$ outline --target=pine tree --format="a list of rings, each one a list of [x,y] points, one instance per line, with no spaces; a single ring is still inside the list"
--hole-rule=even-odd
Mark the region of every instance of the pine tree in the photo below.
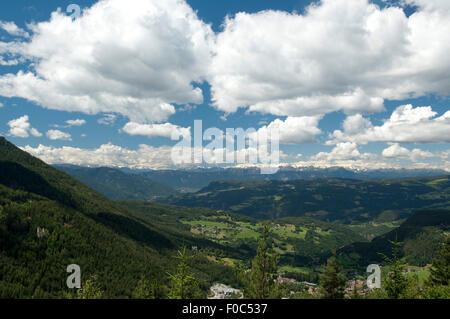
[[[398,299],[402,297],[407,292],[408,286],[408,280],[404,274],[403,275],[405,260],[404,262],[404,258],[400,258],[400,248],[402,244],[399,242],[393,241],[389,241],[393,245],[392,252],[392,258],[383,255],[386,263],[389,264],[389,270],[386,275],[386,278],[384,282],[384,290],[386,291],[388,298],[393,299]]]
[[[89,278],[82,286],[82,288],[77,291],[77,295],[76,298],[79,299],[101,299],[103,295],[103,292],[97,282],[97,277],[94,275]]]
[[[433,259],[432,268],[431,266],[429,279],[426,285],[427,288],[425,297],[432,299],[450,299],[450,239],[447,237],[439,254],[439,258]]]
[[[275,279],[277,268],[278,256],[269,253],[269,239],[271,230],[269,224],[265,222],[264,226],[261,240],[260,240],[256,255],[252,262],[252,267],[248,276],[244,276],[249,279],[245,281],[245,287],[244,292],[246,298],[255,299],[265,299],[277,297],[277,287],[275,283]]]
[[[132,294],[132,298],[137,299],[154,299],[152,293],[152,288],[149,283],[143,275],[139,281],[138,281],[137,285]]]
[[[432,285],[446,286],[450,285],[450,239],[447,237],[439,254],[439,258],[433,259],[432,267],[430,271],[431,272],[430,281]]]
[[[327,260],[327,264],[324,272],[320,279],[321,288],[322,292],[322,297],[326,299],[343,299],[345,294],[345,286],[346,282],[345,277],[342,271],[342,267],[334,255]]]
[[[198,283],[193,274],[189,271],[188,266],[188,258],[186,246],[182,248],[182,249],[178,251],[178,255],[176,257],[179,261],[177,268],[177,272],[173,275],[169,273],[170,284],[169,299],[188,299],[196,297],[196,293],[198,292]]]

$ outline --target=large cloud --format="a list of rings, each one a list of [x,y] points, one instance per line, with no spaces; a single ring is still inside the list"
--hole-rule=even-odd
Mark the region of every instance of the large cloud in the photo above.
[[[341,142],[354,142],[364,144],[371,142],[414,143],[437,143],[441,142],[446,143],[450,143],[450,110],[436,118],[437,113],[433,111],[431,107],[417,107],[415,108],[411,105],[404,105],[397,108],[391,115],[391,117],[379,126],[373,126],[371,122],[359,114],[348,117],[344,122],[343,127],[343,131],[337,130],[332,134],[333,139],[327,142],[327,144],[333,144]]]
[[[209,66],[210,54],[210,42],[214,36],[209,26],[199,20],[196,14],[186,2],[181,0],[135,0],[131,2],[120,0],[102,0],[85,11],[82,16],[75,20],[61,12],[53,12],[49,21],[31,25],[31,41],[0,43],[0,54],[7,53],[27,58],[34,63],[34,67],[17,73],[0,76],[0,95],[8,97],[22,97],[47,108],[68,111],[79,111],[91,114],[102,112],[116,112],[129,117],[134,121],[163,121],[176,111],[173,104],[202,103],[203,97],[201,89],[194,87],[193,82],[202,82]],[[13,32],[19,32],[12,29],[10,24],[5,25]]]
[[[153,122],[164,121],[175,112],[174,104],[201,103],[203,99],[202,91],[192,83],[208,79],[212,89],[213,105],[227,114],[247,105],[250,110],[282,116],[299,117],[321,115],[341,109],[349,115],[360,113],[365,114],[384,110],[384,99],[401,99],[433,93],[450,95],[450,42],[446,40],[450,31],[450,13],[448,0],[403,0],[420,8],[408,18],[401,7],[390,7],[382,9],[366,0],[323,0],[310,6],[303,14],[269,10],[252,14],[240,13],[225,20],[223,30],[215,36],[210,27],[200,20],[190,6],[183,0],[135,0],[132,5],[123,0],[103,0],[86,10],[80,18],[73,20],[61,12],[54,12],[49,21],[31,25],[29,40],[20,39],[10,42],[0,42],[0,64],[11,65],[27,59],[35,64],[33,68],[0,77],[0,95],[22,97],[48,108],[84,112],[92,114],[103,112],[123,114],[135,122]],[[11,33],[21,35],[25,32],[12,23],[3,22],[2,26]]]
[[[414,1],[423,6],[408,18],[400,7],[380,8],[366,0],[322,0],[319,4],[311,5],[304,15],[277,11],[265,11],[253,14],[241,13],[225,21],[223,33],[218,34],[210,77],[214,103],[217,108],[226,112],[234,112],[240,107],[249,106],[251,110],[283,116],[300,116],[322,114],[341,109],[348,114],[376,112],[382,110],[384,99],[402,99],[412,96],[420,96],[430,92],[446,95],[450,95],[450,42],[445,40],[450,32],[450,12],[439,8],[448,6],[448,0]]]

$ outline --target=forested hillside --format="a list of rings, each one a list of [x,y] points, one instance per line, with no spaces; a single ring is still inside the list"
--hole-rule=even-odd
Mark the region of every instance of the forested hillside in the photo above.
[[[392,247],[391,242],[401,242],[401,256],[405,256],[407,264],[418,266],[424,266],[430,263],[436,256],[446,236],[450,236],[450,210],[423,210],[414,214],[403,222],[400,227],[375,238],[371,242],[361,243],[354,243],[347,246],[338,251],[339,256],[345,266],[351,268],[365,267],[370,264],[383,262],[383,255],[390,255]]]
[[[165,202],[177,205],[195,207],[205,207],[228,210],[235,213],[265,219],[270,219],[293,216],[298,216],[310,217],[326,221],[337,221],[346,223],[389,222],[404,219],[420,208],[450,208],[450,180],[448,175],[438,177],[428,177],[369,181],[346,179],[316,179],[285,181],[224,181],[214,182],[196,193],[169,197]]]
[[[160,183],[154,182],[147,178],[134,174],[128,174],[116,169],[103,167],[99,168],[69,167],[67,166],[56,166],[56,168],[68,174],[109,198],[112,200],[130,200],[134,199],[141,200],[153,200],[160,197],[165,197],[178,193],[172,188]]]
[[[123,207],[109,200],[76,180],[20,150],[4,139],[0,137],[0,297],[7,298],[29,297],[42,298],[56,298],[66,296],[71,293],[66,286],[66,267],[71,264],[78,264],[81,268],[83,282],[91,278],[96,278],[97,283],[104,292],[103,297],[131,297],[139,279],[143,276],[154,283],[164,291],[168,284],[167,271],[175,268],[173,256],[181,245],[197,242],[189,233],[171,232],[168,228],[160,229],[150,222],[136,219]],[[198,256],[192,266],[200,281],[200,285],[205,293],[213,280],[232,280],[233,274],[231,269]],[[203,246],[209,245],[220,250],[217,244],[202,239]]]

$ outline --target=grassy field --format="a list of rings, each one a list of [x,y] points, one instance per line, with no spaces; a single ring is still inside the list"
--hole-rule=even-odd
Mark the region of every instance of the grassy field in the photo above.
[[[285,272],[294,273],[305,274],[309,274],[311,271],[311,269],[304,267],[298,267],[286,266],[283,266],[279,267],[279,270]]]
[[[444,182],[448,182],[448,178],[441,178],[443,179],[439,179],[433,180],[427,183],[427,185],[434,186],[436,185]]]
[[[421,284],[425,283],[428,279],[430,275],[430,272],[429,267],[422,267],[424,268],[410,266],[409,267],[412,271],[408,273],[407,272],[407,276],[417,276],[418,279]]]
[[[191,226],[191,232],[195,234],[201,234],[220,243],[225,241],[228,242],[241,239],[252,239],[257,240],[260,236],[261,231],[263,226],[262,222],[253,224],[249,222],[233,221],[226,216],[205,217],[195,220],[183,220],[182,223]],[[277,240],[274,242],[279,243],[279,247],[274,247],[278,253],[283,254],[286,252],[294,253],[292,245],[286,244],[284,240],[289,239],[296,239],[305,240],[307,232],[310,230],[314,231],[318,236],[330,236],[332,232],[331,228],[325,231],[319,227],[312,228],[304,226],[297,226],[293,224],[286,224],[272,223],[272,230],[274,235],[281,240]],[[316,242],[321,241],[317,237]]]
[[[298,273],[304,273],[306,268],[295,268],[299,266],[303,267],[315,262],[332,251],[352,242],[364,240],[347,226],[333,224],[306,218],[291,218],[271,221],[271,247],[274,253],[280,256],[280,265],[289,265]],[[178,221],[187,226],[191,233],[211,240],[218,244],[234,248],[250,257],[256,252],[263,227],[264,221],[249,220],[240,216],[219,211],[219,215],[205,215],[182,218]],[[222,255],[212,261],[229,265],[236,264],[236,261],[224,260]],[[208,256],[215,255],[208,252]]]
[[[394,222],[373,222],[349,225],[350,228],[368,240],[370,240],[376,237],[384,234],[400,226],[402,221],[398,221]]]

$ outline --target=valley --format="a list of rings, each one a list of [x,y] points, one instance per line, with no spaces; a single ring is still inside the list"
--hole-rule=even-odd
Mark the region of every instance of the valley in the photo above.
[[[403,241],[402,254],[410,267],[422,278],[429,276],[429,265],[436,256],[444,237],[449,235],[449,176],[377,180],[360,180],[331,178],[284,181],[216,181],[196,193],[179,193],[141,176],[124,173],[113,169],[56,169],[33,157],[0,138],[0,298],[77,298],[65,288],[65,266],[75,263],[82,267],[85,280],[94,280],[102,289],[104,298],[133,298],[144,282],[151,284],[154,298],[166,298],[170,285],[169,273],[175,271],[174,257],[184,246],[192,262],[188,263],[198,281],[194,296],[204,299],[209,293],[209,286],[243,289],[243,284],[237,273],[250,268],[259,248],[265,227],[270,225],[271,235],[266,244],[277,259],[276,273],[281,283],[297,283],[289,288],[304,297],[314,297],[327,260],[335,255],[342,265],[347,276],[362,278],[369,263],[384,263],[379,253],[390,254],[390,240]],[[66,171],[91,185],[96,191],[68,175]],[[310,287],[299,288],[302,281]]]

